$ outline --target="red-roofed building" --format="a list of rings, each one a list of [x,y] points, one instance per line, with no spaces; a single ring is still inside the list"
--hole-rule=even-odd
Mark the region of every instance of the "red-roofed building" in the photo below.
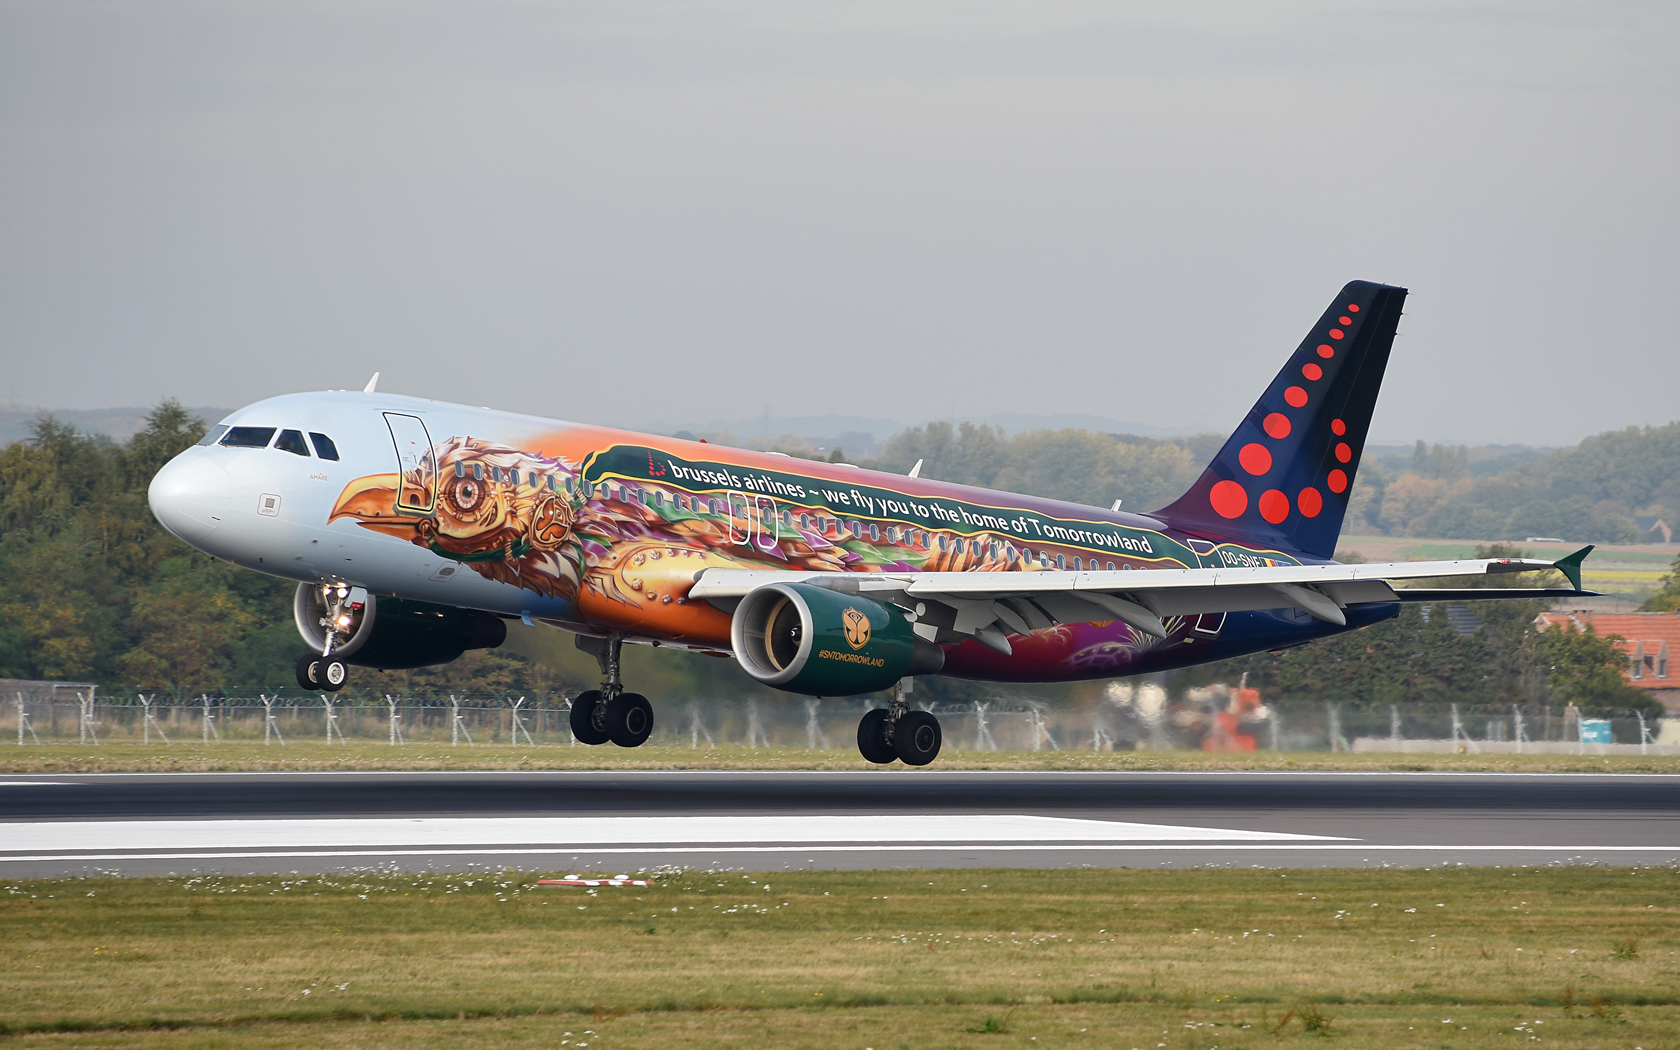
[[[1565,629],[1582,630],[1590,625],[1600,637],[1616,635],[1624,639],[1617,645],[1628,658],[1628,666],[1624,672],[1631,685],[1650,692],[1669,712],[1680,712],[1680,671],[1672,667],[1671,654],[1680,654],[1680,613],[1640,613],[1612,614],[1578,611],[1542,613],[1536,620],[1536,626],[1543,630],[1555,625]]]

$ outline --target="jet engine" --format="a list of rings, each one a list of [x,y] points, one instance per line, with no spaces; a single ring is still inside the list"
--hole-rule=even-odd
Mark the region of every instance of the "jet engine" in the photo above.
[[[844,696],[881,690],[910,675],[937,673],[944,664],[943,649],[915,635],[905,613],[891,605],[809,584],[770,584],[747,593],[734,612],[731,627],[732,648],[741,666],[756,680],[783,690],[815,696]]]
[[[452,662],[469,649],[496,648],[506,640],[506,623],[489,613],[390,597],[382,599],[370,594],[357,607],[355,602],[344,604],[337,630],[342,641],[335,645],[333,655],[352,665],[381,669],[406,669]],[[305,643],[318,655],[325,646],[329,608],[323,587],[300,583],[293,602],[296,625]]]

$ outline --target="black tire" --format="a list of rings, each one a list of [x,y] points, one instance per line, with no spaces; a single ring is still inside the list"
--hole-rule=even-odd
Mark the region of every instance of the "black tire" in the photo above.
[[[301,688],[308,691],[317,691],[320,687],[318,672],[321,659],[317,654],[309,653],[299,658],[296,667],[296,674],[298,683]]]
[[[334,658],[329,658],[321,660],[317,673],[319,684],[317,688],[327,692],[336,692],[342,689],[348,680],[348,667],[344,661]]]
[[[926,711],[912,711],[906,713],[898,722],[894,735],[894,747],[899,759],[911,766],[923,766],[932,762],[938,755],[942,742],[942,730],[936,717]]]
[[[599,745],[608,742],[610,738],[606,731],[595,728],[593,720],[594,711],[601,702],[602,693],[598,690],[590,690],[579,694],[572,702],[570,714],[570,728],[573,736],[581,743],[589,745]]]
[[[865,760],[875,764],[890,764],[898,757],[893,747],[885,740],[885,731],[888,721],[888,712],[884,709],[872,709],[865,714],[859,722],[857,738],[858,749]]]
[[[625,693],[617,697],[607,705],[604,718],[608,735],[612,742],[622,747],[631,748],[638,747],[647,740],[653,728],[654,717],[650,702],[641,694]]]

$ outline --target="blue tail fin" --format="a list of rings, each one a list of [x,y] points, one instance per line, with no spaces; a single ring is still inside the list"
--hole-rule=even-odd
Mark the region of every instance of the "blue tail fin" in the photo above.
[[[1354,281],[1345,286],[1192,488],[1174,503],[1152,514],[1180,529],[1212,539],[1228,539],[1283,548],[1327,559],[1333,554],[1406,294],[1403,288]]]

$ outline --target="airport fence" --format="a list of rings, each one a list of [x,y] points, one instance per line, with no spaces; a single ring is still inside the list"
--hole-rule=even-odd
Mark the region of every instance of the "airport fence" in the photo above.
[[[1213,686],[1172,699],[1156,687],[1110,692],[1099,702],[1050,704],[1008,695],[960,702],[918,703],[911,695],[911,706],[933,711],[942,722],[947,748],[966,751],[1080,751],[1141,750],[1426,751],[1680,754],[1680,719],[1652,720],[1634,712],[1607,718],[1583,717],[1578,708],[1537,705],[1496,710],[1457,704],[1360,705],[1328,703],[1281,703],[1241,709],[1231,702],[1237,691]],[[570,698],[564,694],[496,697],[272,693],[184,696],[140,694],[108,696],[87,684],[12,683],[11,696],[0,702],[0,741],[21,746],[74,743],[87,745],[261,742],[275,747],[302,741],[418,745],[578,746],[569,729]],[[696,698],[651,699],[655,709],[654,744],[698,749],[712,747],[850,749],[858,720],[879,699]]]

